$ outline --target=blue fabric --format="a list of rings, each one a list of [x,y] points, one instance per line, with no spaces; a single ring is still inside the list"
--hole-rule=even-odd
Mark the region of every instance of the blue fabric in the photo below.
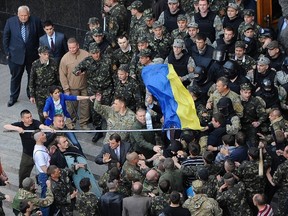
[[[49,126],[50,125],[53,123],[53,119],[55,115],[55,109],[53,100],[52,96],[51,96],[47,98],[46,101],[45,105],[43,109],[43,112],[47,112],[49,117],[45,121],[45,125]],[[77,96],[73,95],[66,95],[61,93],[60,96],[60,103],[62,107],[63,113],[65,117],[70,118],[70,115],[68,111],[67,110],[66,103],[64,102],[69,101],[75,101],[77,100]]]
[[[82,148],[80,144],[75,135],[75,133],[71,132],[65,132],[66,137],[67,137],[74,146],[78,147],[78,148],[83,154]]]
[[[48,175],[45,173],[40,173],[38,176],[38,180],[39,184],[41,187],[41,198],[45,198],[46,196],[47,187],[46,182],[48,179]],[[42,213],[43,216],[49,216],[49,207],[42,208],[42,206],[40,209]]]

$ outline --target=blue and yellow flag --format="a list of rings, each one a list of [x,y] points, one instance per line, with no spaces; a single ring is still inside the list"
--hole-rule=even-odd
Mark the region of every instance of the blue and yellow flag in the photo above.
[[[183,85],[180,79],[171,64],[154,64],[146,66],[142,69],[142,78],[146,87],[153,96],[157,98],[157,99],[160,104],[164,117],[164,123],[163,127],[166,128],[174,127],[179,128],[189,128],[194,130],[198,130],[202,129],[199,119],[197,115],[194,102],[189,92]]]

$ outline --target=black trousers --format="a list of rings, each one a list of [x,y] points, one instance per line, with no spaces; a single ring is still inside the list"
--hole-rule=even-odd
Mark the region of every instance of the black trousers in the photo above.
[[[21,86],[21,82],[23,75],[25,69],[26,69],[28,77],[27,82],[26,92],[28,97],[30,98],[29,87],[28,88],[29,83],[31,67],[32,67],[32,63],[30,61],[29,63],[25,61],[23,65],[19,65],[10,61],[8,63],[10,71],[11,76],[10,85],[10,100],[17,101],[18,97],[19,97]]]

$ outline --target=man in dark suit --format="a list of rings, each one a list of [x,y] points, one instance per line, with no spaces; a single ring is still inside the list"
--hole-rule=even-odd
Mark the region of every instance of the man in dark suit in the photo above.
[[[55,59],[59,66],[60,61],[63,56],[68,50],[67,41],[63,33],[57,32],[55,32],[54,27],[54,25],[51,20],[46,20],[43,24],[44,32],[45,30],[46,34],[40,37],[39,40],[39,45],[42,46],[46,46],[50,48],[50,55]]]
[[[117,163],[117,167],[122,167],[124,163],[126,160],[126,155],[129,151],[131,147],[130,143],[124,142],[121,141],[121,138],[119,134],[115,133],[109,137],[109,143],[104,145],[100,153],[96,156],[95,163],[102,165],[102,164],[106,164]],[[110,167],[107,168],[110,169]]]
[[[29,7],[23,5],[18,8],[18,15],[10,18],[6,22],[3,34],[3,43],[4,51],[7,57],[10,70],[11,77],[10,86],[10,99],[7,104],[9,108],[14,105],[18,98],[20,93],[21,81],[25,68],[28,75],[28,84],[29,82],[30,72],[32,64],[39,56],[38,55],[39,38],[44,33],[42,28],[40,19],[34,16],[30,16],[30,12]],[[27,84],[27,96],[30,97],[29,89]]]

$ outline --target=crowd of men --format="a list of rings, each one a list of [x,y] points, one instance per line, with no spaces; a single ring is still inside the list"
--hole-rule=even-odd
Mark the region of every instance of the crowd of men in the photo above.
[[[190,215],[257,215],[261,216],[288,215],[288,148],[287,143],[288,129],[286,120],[288,116],[288,15],[284,14],[279,20],[277,31],[259,26],[256,21],[255,12],[248,4],[255,1],[164,0],[154,1],[150,8],[144,8],[143,1],[103,0],[104,27],[98,18],[93,17],[88,20],[89,31],[85,35],[82,50],[76,38],[65,39],[65,35],[54,30],[54,25],[49,19],[42,24],[38,18],[31,16],[28,6],[19,6],[18,15],[7,20],[3,35],[4,48],[11,73],[10,98],[7,105],[11,107],[16,103],[19,96],[21,79],[25,68],[28,75],[27,95],[32,103],[36,104],[40,121],[33,119],[29,110],[21,111],[21,121],[3,127],[20,132],[23,148],[19,176],[19,191],[13,203],[14,214],[29,215],[40,208],[43,215],[54,213],[71,216],[76,209],[79,215]],[[161,128],[165,114],[156,98],[147,91],[141,77],[142,68],[149,64],[172,64],[179,78],[191,94],[202,128],[201,132],[191,129],[156,131],[151,129]],[[103,192],[99,198],[90,191],[90,179],[84,178],[80,181],[81,193],[77,191],[70,176],[79,169],[85,169],[84,164],[76,164],[71,171],[63,158],[64,152],[72,152],[84,156],[82,149],[73,131],[54,135],[36,131],[32,138],[22,131],[41,129],[50,130],[75,129],[77,121],[83,130],[96,129],[92,142],[102,141],[103,145],[101,152],[95,158],[96,164],[107,165],[107,172],[98,180]],[[44,104],[49,94],[46,90],[53,85],[62,86],[63,94],[79,96],[95,95],[95,101],[91,102],[86,100],[65,102],[71,118],[65,119],[61,113],[55,113],[52,126],[45,126]],[[42,190],[40,199],[35,193],[35,182],[30,177],[34,162],[39,173],[38,182]],[[1,200],[8,197],[1,193]],[[102,133],[101,129],[108,129],[107,133]],[[139,130],[132,132],[124,131],[129,129]],[[123,130],[116,133],[111,130]],[[269,205],[274,200],[275,205]]]

